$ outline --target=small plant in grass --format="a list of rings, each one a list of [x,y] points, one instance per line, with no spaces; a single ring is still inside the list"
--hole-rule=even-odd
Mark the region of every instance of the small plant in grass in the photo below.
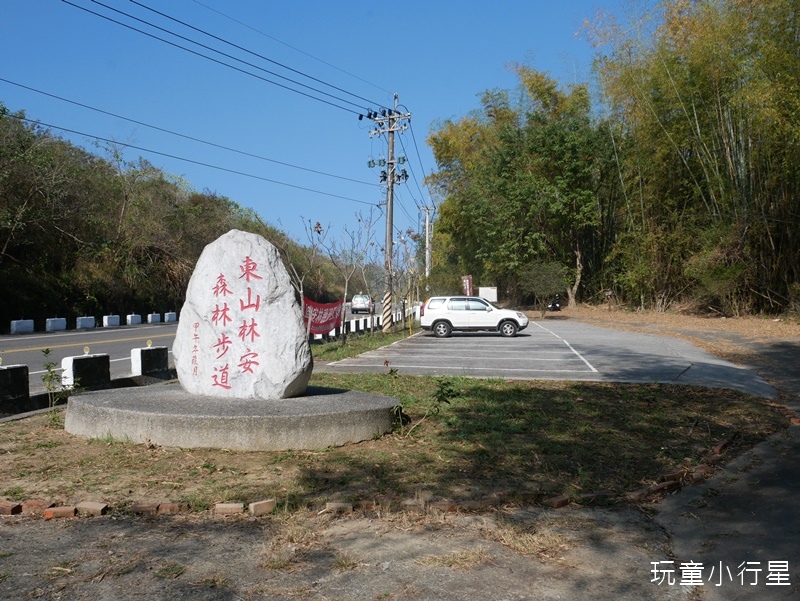
[[[347,571],[352,570],[358,567],[359,563],[351,556],[345,552],[341,552],[336,554],[334,562],[334,567],[341,571]]]
[[[37,448],[55,448],[62,445],[62,442],[58,441],[43,441],[45,442],[40,442],[35,444],[34,447]]]
[[[154,576],[158,578],[171,579],[176,578],[185,572],[185,567],[177,563],[167,563],[155,572]]]
[[[46,348],[41,351],[45,358],[44,371],[42,378],[48,397],[48,405],[50,409],[48,417],[48,425],[51,427],[62,427],[60,414],[56,410],[56,406],[64,402],[68,398],[69,392],[62,386],[61,374],[56,370],[57,362],[50,360],[51,348]]]
[[[437,415],[445,404],[450,405],[450,399],[460,395],[450,378],[443,377],[436,379],[436,388],[432,395],[432,400],[423,417],[413,426],[409,430],[406,434],[406,437],[410,435],[413,430],[431,415]]]
[[[108,432],[100,437],[89,439],[88,444],[92,445],[97,444],[103,444],[108,446],[112,446],[129,444],[133,444],[133,441],[127,436],[121,439],[116,438],[114,435]]]
[[[190,510],[196,512],[209,510],[212,505],[212,501],[207,497],[194,493],[193,493],[180,500],[187,504]]]
[[[19,486],[14,487],[10,488],[3,491],[3,496],[7,497],[14,501],[21,501],[25,499],[26,495],[25,490]]]

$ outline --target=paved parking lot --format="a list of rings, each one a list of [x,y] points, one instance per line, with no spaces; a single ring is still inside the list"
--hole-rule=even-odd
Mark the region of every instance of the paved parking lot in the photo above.
[[[718,358],[684,341],[673,338],[630,333],[569,321],[546,320],[538,322],[534,321],[515,338],[504,338],[494,333],[457,333],[442,340],[424,332],[377,350],[326,365],[314,366],[317,371],[340,372],[385,371],[396,369],[403,374],[426,375],[456,375],[481,378],[528,379],[671,383],[735,389],[759,396],[772,397],[776,391],[753,372]]]

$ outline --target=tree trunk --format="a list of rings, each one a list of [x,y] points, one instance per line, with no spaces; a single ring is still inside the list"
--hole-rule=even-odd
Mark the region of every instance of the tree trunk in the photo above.
[[[581,281],[583,268],[581,251],[578,247],[575,251],[576,259],[576,276],[573,285],[567,289],[568,303],[568,307],[573,308],[577,306],[576,298],[579,286]]]

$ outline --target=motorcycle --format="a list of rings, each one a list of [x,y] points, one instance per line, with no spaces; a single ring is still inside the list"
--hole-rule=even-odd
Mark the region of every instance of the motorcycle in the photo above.
[[[554,299],[547,305],[548,310],[551,311],[560,311],[561,307],[560,296],[556,295]]]

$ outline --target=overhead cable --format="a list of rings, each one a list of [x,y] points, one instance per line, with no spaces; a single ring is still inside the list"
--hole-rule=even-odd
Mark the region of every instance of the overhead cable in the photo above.
[[[248,66],[259,70],[292,83],[342,102],[361,108],[366,108],[346,99],[341,98],[308,85],[302,83],[249,62],[177,33],[103,3],[98,0],[91,0],[93,3],[155,29],[220,55]]]
[[[0,77],[0,81],[87,109],[116,118],[182,138],[245,156],[316,174],[364,185],[376,187],[377,184],[362,181],[291,164],[211,142],[153,125],[94,107],[34,88]]]
[[[364,101],[369,104],[387,107],[341,88],[295,69],[255,52],[196,27],[164,13],[147,6],[136,0],[128,0],[134,4],[163,17],[221,42],[290,71],[336,90]],[[91,1],[101,4],[95,0]]]
[[[317,61],[346,75],[387,93],[391,95],[390,91],[376,84],[338,67],[303,50],[289,44],[254,27],[244,22],[234,18],[197,0],[192,0],[197,4],[221,16],[250,30]]]
[[[206,55],[181,45],[165,39],[127,24],[69,1],[70,0],[60,0],[63,2],[84,11],[109,21],[190,53],[213,62],[227,67],[255,78],[298,94],[356,115],[361,115],[361,112],[334,103],[271,80],[225,62]],[[352,104],[358,106],[348,101],[344,101],[348,104]],[[332,95],[323,92],[323,94],[330,96]]]
[[[369,202],[309,188],[280,181],[199,161],[130,144],[75,130],[22,117],[13,117],[16,119],[37,125],[91,138],[102,141],[141,151],[225,172],[271,183],[305,191],[371,206],[376,204]]]

